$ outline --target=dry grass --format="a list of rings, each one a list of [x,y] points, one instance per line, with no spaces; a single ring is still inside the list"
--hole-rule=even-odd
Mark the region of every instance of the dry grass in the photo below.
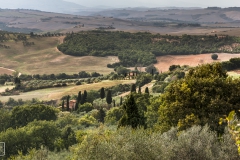
[[[135,80],[115,80],[113,81],[107,80],[98,83],[88,84],[77,86],[71,86],[59,88],[53,88],[38,90],[33,91],[24,93],[19,94],[21,95],[11,96],[0,96],[0,101],[6,102],[10,97],[16,99],[31,100],[32,98],[36,98],[42,100],[46,100],[59,99],[64,96],[67,95],[71,95],[76,94],[80,91],[84,91],[84,90],[88,91],[93,90],[98,90],[102,87],[105,87],[103,88],[114,86],[120,84],[124,84],[135,83]],[[3,86],[1,87],[0,88],[0,92],[1,90],[3,91],[7,88]]]
[[[108,74],[114,70],[106,67],[108,63],[114,63],[119,59],[116,57],[94,57],[90,56],[82,57],[76,57],[65,55],[57,50],[56,47],[62,41],[63,37],[52,37],[50,38],[41,38],[29,39],[29,42],[34,42],[36,45],[29,47],[24,47],[21,42],[16,43],[14,42],[8,42],[4,44],[11,46],[11,49],[0,49],[0,63],[3,67],[12,69],[22,73],[29,74],[50,74],[65,73],[70,74],[77,73],[81,71],[93,72],[94,71],[99,72],[103,74]]]

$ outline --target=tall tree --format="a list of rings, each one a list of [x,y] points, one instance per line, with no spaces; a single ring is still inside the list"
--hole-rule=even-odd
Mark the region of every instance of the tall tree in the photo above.
[[[123,101],[122,96],[120,98],[120,106],[121,106]]]
[[[148,94],[149,94],[149,90],[147,86],[145,89],[145,93]]]
[[[99,111],[98,112],[97,117],[98,121],[104,123],[104,119],[106,115],[106,114],[102,107],[101,107]]]
[[[102,100],[103,103],[103,99],[105,98],[105,91],[103,86],[100,91],[100,97]]]
[[[64,99],[62,102],[62,111],[64,111]]]
[[[115,100],[113,100],[113,107],[117,106],[116,105]]]
[[[141,94],[141,86],[139,86],[138,89],[138,93]]]
[[[81,101],[81,91],[79,91],[78,94],[75,106],[75,110],[78,110],[79,104]]]
[[[208,124],[212,130],[214,130],[223,134],[225,126],[223,125],[219,125],[219,119],[223,117],[232,111],[235,110],[238,115],[236,116],[240,116],[239,109],[240,96],[235,96],[240,93],[240,89],[239,87],[240,83],[240,79],[232,79],[231,77],[227,77],[226,71],[222,69],[221,63],[215,63],[211,64],[202,65],[190,70],[186,77],[169,85],[167,90],[161,95],[159,111],[159,115],[158,124],[157,128],[163,132],[169,130],[173,126],[178,126],[179,129],[184,129],[192,126],[192,123],[200,125]]]
[[[67,98],[67,102],[66,107],[68,112],[70,110],[69,106],[70,96],[68,94]]]
[[[112,102],[112,97],[111,90],[108,90],[106,98],[106,102],[110,105]]]
[[[16,76],[14,80],[15,84],[15,88],[18,89],[20,88],[21,84],[21,80],[17,77]]]
[[[145,126],[145,119],[143,115],[139,114],[138,108],[136,104],[135,100],[132,93],[130,95],[126,101],[123,106],[124,112],[124,114],[122,118],[120,119],[118,127],[125,126],[131,126],[132,128],[136,128],[142,126],[146,127]]]
[[[81,97],[81,104],[84,104],[87,100],[87,91],[85,89],[84,92]]]
[[[136,85],[134,84],[132,84],[131,88],[131,92],[136,92]]]

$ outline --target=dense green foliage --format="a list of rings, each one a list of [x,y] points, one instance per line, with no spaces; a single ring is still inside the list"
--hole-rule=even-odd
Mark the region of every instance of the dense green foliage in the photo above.
[[[226,124],[219,125],[219,119],[225,117],[230,111],[235,110],[238,116],[240,104],[240,80],[227,77],[226,71],[222,67],[220,63],[204,65],[189,69],[188,67],[177,67],[171,71],[153,75],[146,73],[139,73],[137,77],[137,84],[133,85],[131,94],[125,97],[111,97],[118,95],[123,92],[130,91],[131,84],[124,84],[118,85],[108,88],[103,88],[97,91],[79,92],[78,95],[71,95],[71,99],[80,102],[77,106],[75,111],[67,112],[69,111],[60,112],[53,107],[41,104],[26,104],[22,100],[16,101],[11,98],[5,103],[3,108],[8,104],[13,106],[25,104],[24,106],[15,107],[11,110],[0,109],[0,140],[9,143],[5,146],[12,151],[7,153],[7,157],[18,154],[17,159],[78,159],[173,159],[239,159],[237,152],[237,146],[229,133],[224,131]],[[109,105],[101,103],[101,97],[108,97],[109,90],[112,103],[117,102],[124,103],[110,108]],[[156,82],[152,89],[147,87],[144,94],[144,90],[137,93],[136,89],[143,85],[152,81],[154,78]],[[158,89],[161,85],[161,95],[156,96],[151,94],[154,87]],[[238,59],[231,61],[232,64],[238,64]],[[65,103],[67,96],[62,97]],[[59,104],[60,108],[62,104],[62,100]],[[104,94],[108,96],[100,96]]]
[[[49,121],[52,120],[56,120],[57,116],[57,111],[54,107],[41,104],[36,104],[38,105],[32,105],[18,106],[13,108],[11,116],[12,122],[12,127],[19,127],[27,125],[28,123],[33,121],[36,120],[45,120]]]
[[[211,57],[213,60],[217,60],[218,56],[218,55],[214,53],[214,54],[211,55]]]
[[[228,61],[226,61],[222,62],[222,64],[223,68],[229,71],[229,70],[233,70],[238,69],[240,68],[240,58],[232,58]]]
[[[209,64],[197,67],[195,69],[191,69],[185,78],[181,80],[175,81],[168,86],[166,91],[161,97],[161,104],[159,110],[159,128],[162,132],[167,130],[174,126],[178,125],[179,129],[188,127],[188,121],[194,122],[192,124],[197,124],[204,125],[208,123],[212,129],[222,133],[224,128],[218,124],[220,118],[227,114],[233,110],[238,111],[240,106],[240,96],[238,96],[240,92],[240,80],[238,79],[227,78],[227,74],[222,68],[220,63],[213,64]]]
[[[136,86],[140,86],[141,87],[145,85],[146,84],[150,83],[151,82],[153,78],[151,74],[148,74],[142,73],[138,75],[136,81]]]
[[[167,55],[172,54],[170,55],[212,53],[219,52],[220,50],[224,52],[230,52],[224,49],[224,45],[230,45],[238,41],[236,37],[224,36],[219,37],[216,35],[211,36],[201,35],[202,36],[191,35],[173,36],[169,35],[151,34],[146,32],[144,33],[114,32],[96,31],[89,31],[87,32],[80,32],[76,34],[70,34],[64,39],[64,43],[59,45],[58,49],[64,53],[69,55],[80,56],[85,56],[89,55],[96,56],[105,56],[114,55],[119,57],[120,61],[119,65],[130,66],[141,65],[146,66],[156,62],[155,56]],[[232,52],[239,52],[240,48],[235,47]]]
[[[211,160],[226,159],[239,159],[236,144],[235,146],[234,141],[229,133],[225,133],[221,141],[219,141],[219,137],[207,127],[195,126],[179,134],[178,135],[176,127],[167,132],[163,134],[157,132],[151,134],[145,130],[141,129],[134,130],[130,128],[121,128],[116,131],[112,131],[103,127],[99,128],[97,132],[88,134],[85,138],[80,145],[73,147],[73,151],[74,155],[73,159],[77,159],[96,160],[102,159],[141,160],[159,159],[168,160],[178,159],[179,160],[207,159]]]
[[[123,105],[123,107],[124,113],[122,118],[120,119],[118,127],[127,126],[131,126],[133,128],[142,127],[140,126],[145,126],[145,120],[144,115],[140,113],[139,109],[136,103],[133,95],[131,93],[130,95]]]

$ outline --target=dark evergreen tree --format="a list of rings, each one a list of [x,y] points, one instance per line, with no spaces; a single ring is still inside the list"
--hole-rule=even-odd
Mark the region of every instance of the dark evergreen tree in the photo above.
[[[121,106],[123,101],[122,96],[120,98],[120,106]]]
[[[15,86],[16,87],[14,88],[19,89],[21,85],[21,80],[17,77],[16,76],[14,80]]]
[[[112,102],[112,97],[111,90],[108,90],[106,98],[106,102],[110,105]]]
[[[148,94],[149,94],[149,90],[147,86],[145,89],[145,93]]]
[[[66,107],[68,112],[70,110],[69,105],[70,96],[68,94],[67,98],[67,102]]]
[[[102,107],[101,107],[99,111],[98,112],[97,117],[98,121],[104,123],[104,119],[106,115],[106,114]]]
[[[113,107],[115,107],[116,106],[115,101],[114,99],[113,101]]]
[[[100,91],[100,97],[102,100],[103,103],[103,99],[105,98],[105,91],[103,86]]]
[[[80,92],[79,90],[78,95],[75,106],[75,110],[78,110],[79,104],[81,101],[81,90]]]
[[[68,150],[69,148],[69,146],[71,146],[77,143],[76,136],[74,132],[70,126],[66,126],[62,131],[61,133],[61,137],[63,141],[64,148]]]
[[[142,126],[146,127],[145,126],[145,119],[143,115],[139,114],[138,108],[135,102],[135,100],[132,94],[130,94],[130,95],[126,101],[123,106],[124,114],[122,118],[120,119],[118,127],[125,126],[131,126],[132,128],[136,128]]]
[[[64,99],[62,102],[62,111],[64,111]]]
[[[136,85],[134,84],[132,84],[131,88],[131,92],[136,92]]]
[[[87,91],[85,89],[84,92],[82,96],[81,97],[81,104],[84,104],[87,100]]]
[[[138,89],[138,93],[141,94],[141,86],[139,86]]]
[[[87,92],[88,91],[84,90],[83,99],[84,97],[84,104],[87,100]]]

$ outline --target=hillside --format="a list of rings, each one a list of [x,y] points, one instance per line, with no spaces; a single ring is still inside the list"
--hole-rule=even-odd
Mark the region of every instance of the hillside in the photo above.
[[[90,30],[94,30],[102,27],[104,30],[136,32],[143,32],[145,31],[155,33],[180,35],[185,34],[195,34],[208,35],[217,34],[240,35],[239,10],[238,9],[191,9],[149,9],[145,10],[131,9],[117,9],[98,12],[89,16],[82,16],[85,15],[78,12],[74,15],[40,11],[36,10],[18,9],[0,9],[0,30],[29,33],[32,32],[38,33],[55,32],[67,33],[68,32],[74,32]],[[90,11],[87,8],[86,12]]]
[[[10,69],[26,74],[40,74],[65,73],[70,74],[77,73],[81,71],[93,72],[95,71],[99,72],[103,74],[107,74],[114,70],[107,68],[107,63],[113,63],[118,60],[114,57],[94,57],[90,56],[84,57],[74,57],[63,54],[57,50],[56,46],[61,42],[63,38],[62,36],[46,37],[37,37],[31,38],[28,36],[27,42],[33,42],[35,45],[28,46],[24,46],[22,41],[14,41],[12,40],[5,42],[0,43],[4,45],[11,47],[7,48],[0,47],[0,62],[1,66],[0,67],[4,67]],[[4,72],[1,73],[6,73],[6,70],[0,69]]]

